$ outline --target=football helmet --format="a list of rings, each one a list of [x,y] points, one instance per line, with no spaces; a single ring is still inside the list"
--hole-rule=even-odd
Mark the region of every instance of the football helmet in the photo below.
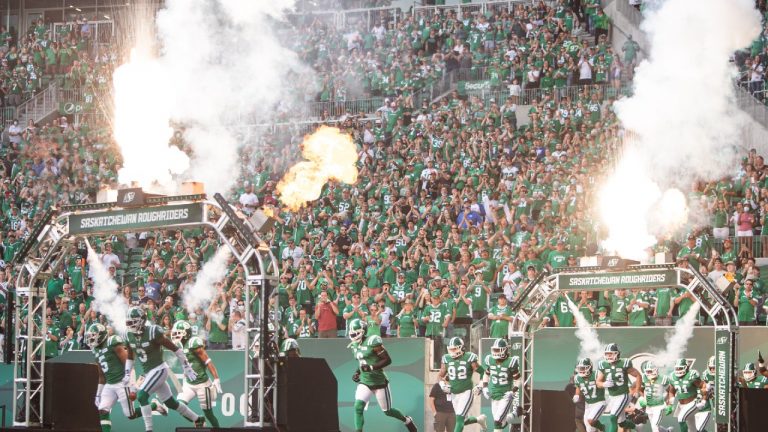
[[[641,368],[643,373],[646,377],[650,379],[654,379],[658,377],[658,369],[654,362],[649,360],[642,363]]]
[[[91,349],[95,349],[103,344],[107,339],[108,335],[107,328],[103,324],[97,323],[92,323],[88,328],[85,334],[86,343]]]
[[[497,360],[502,360],[507,358],[508,354],[508,345],[507,341],[501,338],[497,338],[494,342],[491,348],[491,357]]]
[[[171,333],[171,338],[173,342],[180,343],[184,343],[188,341],[192,336],[192,327],[188,322],[184,320],[180,320],[175,323],[172,328]]]
[[[126,324],[128,331],[135,334],[142,334],[145,326],[146,320],[146,314],[142,307],[134,306],[129,309],[127,315]]]
[[[715,356],[711,356],[708,360],[707,366],[710,373],[714,374],[716,370]]]
[[[757,369],[754,363],[747,363],[742,371],[742,374],[745,381],[750,382],[754,380],[756,376]]]
[[[456,359],[460,357],[464,354],[464,343],[462,339],[458,337],[452,337],[448,343],[447,350],[449,354],[452,358]]]
[[[677,377],[681,377],[685,376],[688,372],[689,368],[688,361],[684,358],[679,358],[675,363],[674,369],[674,373]]]
[[[593,366],[591,360],[588,358],[582,358],[577,362],[576,370],[579,376],[584,377],[588,377],[591,373]]]
[[[296,357],[300,356],[300,351],[299,346],[296,340],[292,338],[286,338],[282,343],[281,348],[281,352],[287,356],[296,356]]]
[[[605,360],[609,363],[613,363],[617,361],[620,355],[620,351],[618,345],[615,343],[610,343],[606,345],[604,352],[604,356]]]
[[[368,325],[366,321],[359,319],[353,319],[349,324],[348,332],[350,340],[354,342],[361,342],[364,338],[368,329]]]

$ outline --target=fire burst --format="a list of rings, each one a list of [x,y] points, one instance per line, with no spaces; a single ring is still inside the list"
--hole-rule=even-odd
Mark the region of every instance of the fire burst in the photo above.
[[[358,171],[356,165],[358,158],[357,149],[350,135],[342,133],[338,128],[321,126],[315,133],[306,137],[302,144],[302,155],[306,160],[293,165],[277,186],[281,201],[292,210],[297,210],[304,204],[319,198],[323,187],[329,180],[336,180],[348,184],[353,184],[357,182]]]

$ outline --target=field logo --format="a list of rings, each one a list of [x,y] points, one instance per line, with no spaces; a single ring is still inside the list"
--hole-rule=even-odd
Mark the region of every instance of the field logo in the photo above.
[[[660,374],[666,374],[671,373],[673,368],[670,366],[665,367],[665,366],[658,363],[656,355],[651,353],[639,353],[630,357],[630,361],[633,367],[637,370],[643,373],[642,366],[645,361],[652,361],[660,370]],[[686,358],[689,369],[692,369],[696,361],[696,358]],[[630,381],[632,378],[630,375]]]

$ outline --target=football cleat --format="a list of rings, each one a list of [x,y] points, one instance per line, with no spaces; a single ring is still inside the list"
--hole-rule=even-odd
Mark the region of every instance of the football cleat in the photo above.
[[[477,415],[476,420],[478,425],[480,425],[482,431],[485,431],[487,428],[486,415],[484,414],[482,414],[478,416]]]
[[[656,365],[651,361],[645,361],[642,365],[642,372],[646,377],[650,379],[654,379],[658,377],[658,369]]]
[[[588,358],[583,358],[578,361],[576,368],[578,375],[582,377],[586,377],[590,376],[592,369],[592,361]]]
[[[501,338],[497,338],[494,342],[491,348],[491,357],[497,360],[502,360],[507,358],[508,354],[508,345],[507,341]]]
[[[747,363],[742,371],[742,374],[745,381],[750,382],[754,380],[756,376],[757,369],[754,363]]]
[[[86,343],[92,350],[100,346],[106,341],[108,337],[108,333],[106,327],[102,324],[98,323],[94,323],[89,326],[87,331],[85,334]]]
[[[168,410],[166,406],[156,398],[153,398],[151,402],[151,403],[155,404],[156,407],[154,411],[162,415],[163,416],[167,416],[168,414]]]
[[[357,343],[361,342],[364,338],[366,334],[368,327],[367,322],[360,319],[354,319],[350,322],[348,332],[350,340]]]
[[[606,345],[604,352],[604,356],[605,360],[609,363],[613,363],[617,361],[620,355],[620,351],[618,345],[615,343],[610,343]]]
[[[171,333],[171,338],[173,342],[183,344],[189,340],[192,336],[192,327],[187,321],[181,320],[175,323],[172,328]]]
[[[684,358],[680,358],[675,362],[674,371],[675,375],[678,377],[682,377],[686,375],[688,373],[689,367],[687,360]]]
[[[136,334],[142,334],[145,326],[146,320],[146,314],[142,307],[134,306],[129,309],[127,314],[126,325],[129,332]]]
[[[447,348],[448,353],[452,358],[456,359],[460,357],[464,354],[464,343],[461,338],[457,337],[452,337],[449,341]]]
[[[405,422],[406,427],[409,432],[418,432],[418,429],[413,420],[411,416],[406,416],[406,424]]]

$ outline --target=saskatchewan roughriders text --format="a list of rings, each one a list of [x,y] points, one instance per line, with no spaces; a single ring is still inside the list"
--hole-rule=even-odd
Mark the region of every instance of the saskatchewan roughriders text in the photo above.
[[[170,221],[187,219],[189,212],[187,208],[180,208],[182,209],[152,211],[148,212],[135,213],[107,216],[98,216],[85,218],[80,221],[80,229],[92,228],[96,228],[144,223]]]
[[[599,285],[609,285],[638,284],[661,283],[666,282],[666,274],[662,273],[657,273],[655,274],[646,274],[630,275],[612,276],[608,275],[604,276],[576,277],[571,278],[567,281],[570,286]]]

